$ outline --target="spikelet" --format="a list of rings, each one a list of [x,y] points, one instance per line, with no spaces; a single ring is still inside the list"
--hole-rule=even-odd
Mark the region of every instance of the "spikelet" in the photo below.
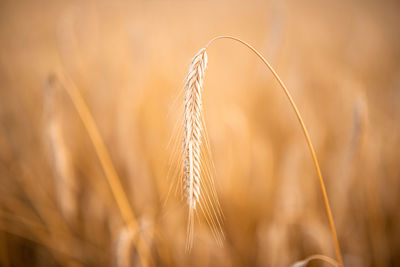
[[[188,74],[185,81],[184,117],[183,134],[183,173],[183,189],[189,210],[188,215],[188,225],[187,232],[186,251],[190,251],[193,245],[194,227],[194,217],[199,207],[204,217],[209,225],[218,244],[222,245],[223,234],[221,226],[222,220],[222,213],[217,198],[211,170],[212,170],[211,154],[210,154],[207,135],[203,116],[202,95],[202,90],[205,72],[207,65],[207,58],[206,49],[202,48],[194,57],[190,66]]]

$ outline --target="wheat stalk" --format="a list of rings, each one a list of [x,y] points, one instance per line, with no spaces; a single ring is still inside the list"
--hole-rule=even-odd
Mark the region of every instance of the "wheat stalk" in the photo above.
[[[217,36],[208,42],[206,46],[199,51],[193,59],[188,74],[185,85],[186,94],[185,101],[185,115],[184,130],[185,134],[184,141],[184,154],[185,156],[184,169],[185,192],[189,206],[188,234],[187,250],[191,248],[193,240],[193,214],[196,208],[196,204],[202,197],[203,193],[200,189],[199,184],[201,185],[202,177],[199,172],[204,164],[199,156],[199,151],[198,147],[202,145],[201,141],[204,135],[203,132],[202,108],[201,99],[201,93],[204,77],[204,73],[207,63],[206,49],[215,41],[221,39],[228,39],[236,41],[242,44],[251,50],[266,66],[278,82],[283,91],[287,97],[295,113],[305,137],[308,146],[310,150],[319,181],[329,222],[339,267],[343,267],[343,262],[335,226],[324,182],[316,154],[307,129],[298,109],[290,93],[277,73],[263,56],[253,47],[247,43],[237,38],[230,36]],[[214,203],[212,201],[207,208],[214,209]],[[216,229],[222,227],[218,223]],[[215,210],[220,209],[217,206]]]

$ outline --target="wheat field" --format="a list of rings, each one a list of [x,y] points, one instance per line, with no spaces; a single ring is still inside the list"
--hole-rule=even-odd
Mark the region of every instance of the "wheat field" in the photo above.
[[[304,260],[317,255],[307,266],[336,266],[335,245],[313,161],[295,114],[277,82],[261,61],[238,43],[220,40],[207,48],[208,63],[205,77],[201,76],[201,108],[191,115],[200,126],[201,136],[190,137],[184,112],[190,105],[185,90],[192,58],[214,37],[227,34],[238,37],[254,46],[272,65],[288,88],[307,126],[323,174],[343,259],[344,266],[400,266],[400,64],[400,4],[396,1],[235,1],[163,1],[159,0],[141,1],[4,1],[0,6],[0,266],[305,266]],[[204,207],[203,214],[187,215],[190,205]],[[205,158],[198,172],[192,158]],[[197,174],[205,180],[190,181]]]

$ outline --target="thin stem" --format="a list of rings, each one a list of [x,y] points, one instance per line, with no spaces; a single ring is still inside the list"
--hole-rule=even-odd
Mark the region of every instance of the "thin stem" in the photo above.
[[[288,99],[296,115],[306,139],[308,146],[310,150],[317,173],[319,181],[323,196],[325,206],[328,217],[331,232],[335,247],[337,259],[338,259],[339,267],[343,267],[343,262],[337,235],[335,226],[329,202],[327,194],[326,189],[317,158],[315,151],[313,146],[308,132],[304,122],[296,105],[291,95],[285,85],[271,65],[268,62],[254,47],[243,41],[237,38],[230,36],[218,36],[209,41],[205,48],[207,49],[209,45],[217,40],[222,39],[230,39],[238,42],[242,44],[248,48],[257,55],[257,56],[266,66],[270,70],[274,77],[278,82]]]
[[[66,73],[60,72],[58,76],[61,83],[70,97],[85,127],[92,142],[106,176],[107,180],[122,216],[125,223],[128,228],[137,238],[137,247],[143,266],[153,265],[149,249],[142,238],[140,232],[137,220],[127,197],[115,168],[92,115],[88,107],[80,93],[79,90],[73,81]]]

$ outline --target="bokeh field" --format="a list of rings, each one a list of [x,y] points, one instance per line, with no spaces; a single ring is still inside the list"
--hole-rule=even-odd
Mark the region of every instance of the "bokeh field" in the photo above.
[[[187,208],[179,190],[172,190],[179,163],[176,156],[182,144],[177,138],[182,121],[184,80],[192,57],[214,36],[226,34],[236,36],[250,43],[267,58],[288,86],[308,128],[318,156],[331,204],[345,266],[400,266],[400,3],[396,1],[319,1],[315,0],[221,1],[196,0],[192,1],[155,0],[143,1],[2,1],[0,5],[0,266],[214,266],[289,266],[312,255],[320,254],[335,258],[335,251],[321,192],[312,159],[295,115],[277,83],[259,60],[240,45],[228,40],[220,40],[208,48],[209,63],[204,86],[204,109],[212,156],[214,160],[216,189],[225,218],[223,228],[226,237],[223,247],[218,247],[206,223],[201,218],[196,221],[194,246],[191,253],[185,253]],[[80,93],[88,108],[118,176],[137,224],[134,232],[128,227],[109,184],[93,140],[68,92],[72,88]],[[308,266],[332,266],[321,261],[311,261]]]

